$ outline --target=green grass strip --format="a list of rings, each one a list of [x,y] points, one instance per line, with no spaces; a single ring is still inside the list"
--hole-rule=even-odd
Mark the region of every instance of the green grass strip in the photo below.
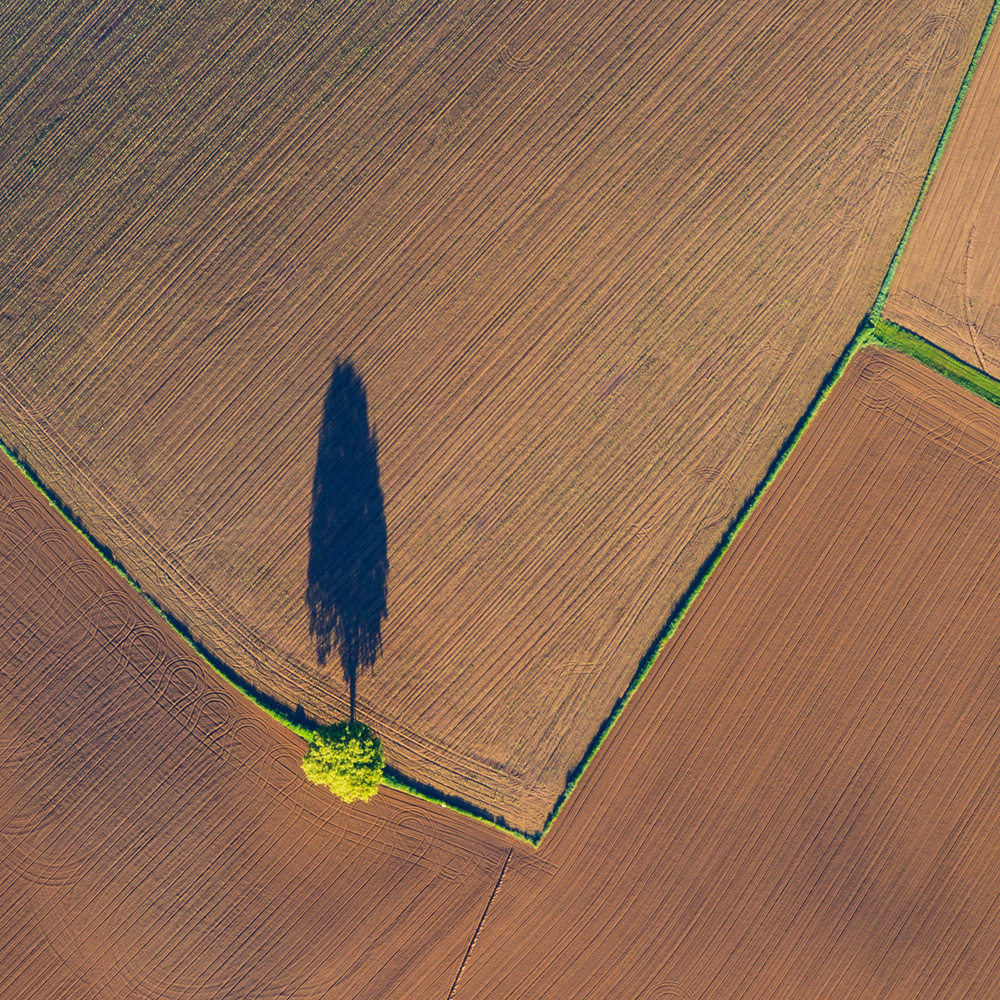
[[[524,841],[535,848],[541,840],[541,833],[529,834],[516,828],[507,825],[503,817],[498,817],[458,797],[447,795],[435,788],[406,777],[396,770],[387,766],[383,778],[383,785],[403,791],[425,801],[439,805]]]
[[[678,601],[670,618],[644,659],[626,691],[618,700],[577,766],[568,776],[567,785],[548,818],[539,840],[549,829],[631,698],[678,627],[768,487],[773,481],[855,353],[865,346],[880,346],[905,354],[1000,408],[1000,380],[994,379],[915,334],[885,320],[867,317],[822,384],[816,395],[772,462],[764,478],[742,507],[684,595]]]
[[[98,552],[106,564],[120,576],[192,649],[203,660],[217,673],[271,717],[307,740],[316,726],[302,721],[281,704],[253,687],[194,638],[187,626],[159,604],[157,600],[145,591],[116,558],[110,549],[95,538],[68,504],[46,486],[32,466],[12,447],[0,439],[0,449],[21,472],[43,497],[86,542]]]
[[[904,353],[1000,407],[1000,383],[914,334],[881,319],[881,312],[899,261],[932,178],[935,173],[984,48],[1000,11],[1000,0],[995,0],[939,141],[917,199],[871,311],[824,380],[810,404],[784,442],[756,489],[746,500],[676,606],[672,614],[640,664],[629,685],[595,735],[577,766],[567,774],[567,782],[541,830],[530,834],[507,825],[504,818],[406,776],[389,766],[385,770],[383,784],[436,804],[511,835],[536,847],[547,833],[613,727],[767,489],[777,475],[854,354],[867,344],[878,344]],[[16,450],[0,440],[0,448],[44,497],[103,558],[211,668],[268,715],[307,741],[319,724],[289,710],[281,703],[256,689],[194,638],[187,626],[164,608],[133,579],[107,546],[95,539],[72,509],[44,484],[29,463],[20,457]]]
[[[548,831],[629,701],[670,639],[765,491],[782,467],[853,355],[862,347],[872,344],[882,345],[908,354],[961,385],[1000,406],[1000,384],[917,336],[881,320],[881,313],[896,270],[931,181],[937,169],[979,62],[1000,11],[1000,0],[994,1],[984,27],[933,155],[918,196],[869,314],[862,323],[770,465],[764,478],[743,505],[675,608],[666,625],[643,660],[628,687],[594,737],[577,767],[568,774],[565,788],[552,810],[538,839]]]
[[[880,319],[896,270],[922,205],[929,186],[935,174],[956,121],[966,94],[971,84],[975,71],[1000,11],[1000,0],[994,0],[991,10],[941,135],[936,146],[931,162],[899,243],[877,295],[870,313],[872,320]]]
[[[996,406],[1000,407],[1000,382],[914,333],[882,319],[873,320],[870,330],[872,337],[885,347],[907,355]]]

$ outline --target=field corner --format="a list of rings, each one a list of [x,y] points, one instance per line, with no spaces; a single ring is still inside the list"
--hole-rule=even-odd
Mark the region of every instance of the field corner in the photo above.
[[[1000,380],[995,379],[914,333],[886,320],[880,318],[872,320],[869,334],[873,342],[888,349],[907,355],[946,378],[1000,408]]]
[[[864,318],[853,337],[823,380],[812,400],[782,444],[757,486],[745,500],[723,535],[698,571],[692,582],[675,604],[672,613],[642,660],[629,685],[595,735],[577,766],[567,774],[567,783],[547,819],[539,839],[547,833],[625,708],[680,625],[692,605],[767,489],[774,480],[851,359],[859,349],[879,343],[872,333],[873,327],[870,315]]]

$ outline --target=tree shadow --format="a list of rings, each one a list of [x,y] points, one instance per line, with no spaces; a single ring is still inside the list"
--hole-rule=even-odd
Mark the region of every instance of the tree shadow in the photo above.
[[[332,649],[338,652],[350,695],[350,719],[355,719],[357,673],[373,667],[382,647],[381,626],[387,615],[387,533],[377,457],[378,447],[374,431],[369,426],[365,388],[350,360],[336,362],[325,400],[313,486],[307,600],[310,610],[310,630],[315,641],[318,664],[324,667]]]

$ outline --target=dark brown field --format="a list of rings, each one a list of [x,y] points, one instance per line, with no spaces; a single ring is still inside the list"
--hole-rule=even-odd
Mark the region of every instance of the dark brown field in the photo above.
[[[0,471],[0,995],[9,1000],[112,1000],[125,997],[164,1000],[235,1000],[408,997],[417,1000],[446,998],[509,853],[509,838],[446,810],[385,788],[370,804],[347,807],[305,780],[299,768],[304,744],[217,678],[50,507],[5,458]]]
[[[323,400],[335,361],[349,359],[364,381],[377,438],[388,530],[389,600],[381,663],[359,686],[359,714],[384,736],[391,762],[405,773],[535,830],[693,575],[755,484],[869,306],[893,252],[986,15],[989,2],[773,2],[459,3],[180,2],[23,3],[0,13],[0,435],[23,455],[130,572],[204,644],[264,692],[325,722],[343,714],[347,696],[336,660],[318,670],[305,602],[311,491]]]
[[[930,340],[994,377],[1000,376],[1000,142],[1000,35],[995,28],[986,46],[956,123],[894,278],[884,312],[886,317]]]
[[[996,995],[1000,972],[1000,681],[998,673],[1000,568],[1000,412],[903,356],[868,349],[856,357],[617,724],[535,857],[553,873],[536,886],[512,869],[494,901],[455,998],[591,1000],[979,1000]]]

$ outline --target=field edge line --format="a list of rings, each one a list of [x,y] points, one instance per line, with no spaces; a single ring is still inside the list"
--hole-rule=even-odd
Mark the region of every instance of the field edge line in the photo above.
[[[446,1000],[453,1000],[454,996],[463,973],[466,967],[474,946],[485,922],[490,908],[498,892],[507,870],[513,853],[513,848],[510,848],[503,864],[497,881],[492,892],[489,897],[485,908],[468,946],[448,996]]]
[[[642,683],[745,523],[789,457],[855,353],[864,347],[880,343],[872,334],[873,324],[871,314],[867,314],[856,329],[855,333],[821,383],[816,393],[776,453],[763,477],[745,500],[731,521],[722,537],[702,564],[692,581],[676,602],[667,621],[654,640],[628,686],[594,736],[577,766],[567,774],[567,783],[549,815],[539,837],[539,842],[550,829],[627,705]]]
[[[443,792],[435,787],[408,777],[390,766],[386,766],[381,784],[404,792],[422,800],[443,807],[509,835],[536,848],[541,838],[541,832],[530,833],[508,825],[503,816],[498,816],[459,797]]]
[[[1000,381],[916,333],[887,320],[880,318],[873,321],[870,333],[873,339],[886,348],[908,356],[995,406],[1000,407]]]
[[[958,118],[966,94],[970,86],[981,57],[1000,12],[1000,0],[994,0],[978,42],[934,151],[915,203],[870,312],[870,316],[873,321],[881,319],[882,310],[888,297],[892,281],[930,185],[938,167],[949,138]]]
[[[30,463],[15,449],[0,438],[0,449],[43,497],[63,518],[101,557],[164,621],[202,659],[218,674],[264,712],[301,737],[307,740],[316,727],[296,722],[293,714],[282,703],[259,691],[196,639],[186,624],[166,609],[134,579],[110,548],[94,537],[76,512],[56,493],[46,485]]]

